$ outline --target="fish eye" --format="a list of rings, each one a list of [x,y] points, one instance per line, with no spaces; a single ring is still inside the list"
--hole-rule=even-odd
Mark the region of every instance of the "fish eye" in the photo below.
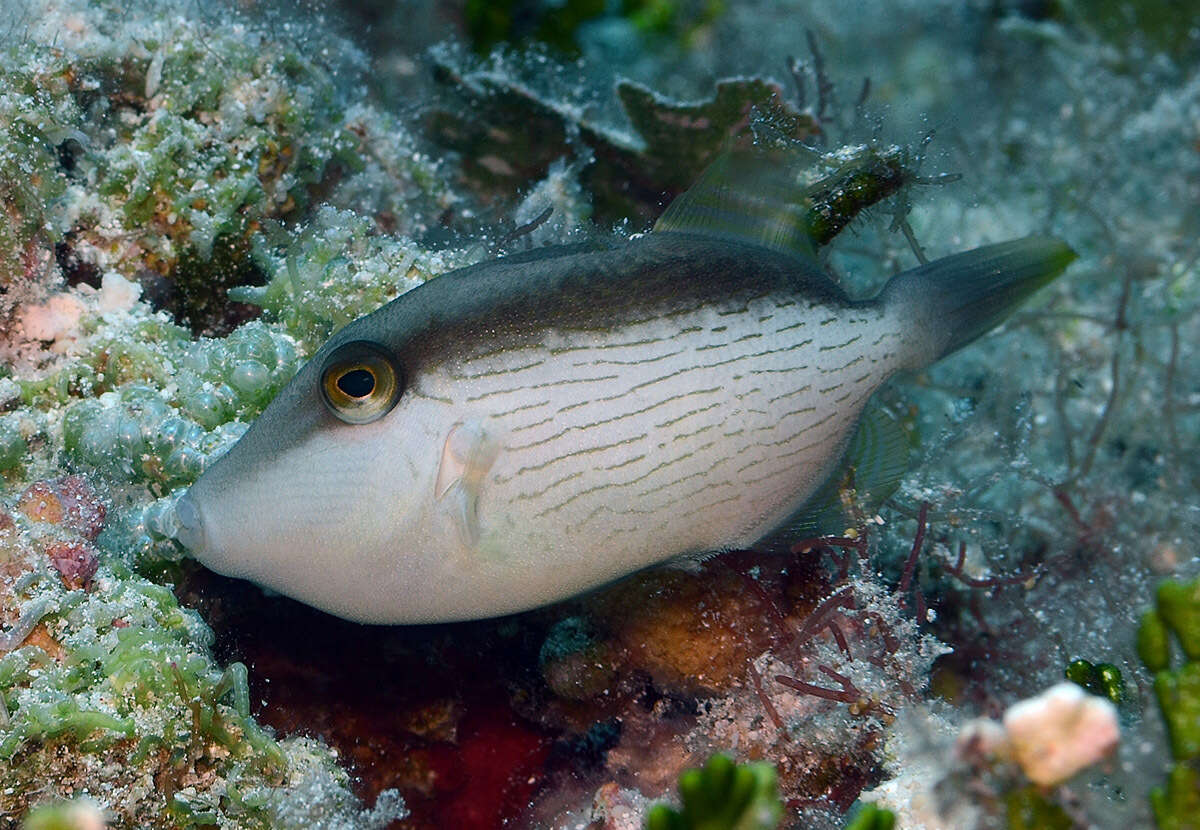
[[[332,413],[342,421],[353,424],[369,423],[382,417],[396,405],[403,390],[403,379],[397,362],[388,350],[378,344],[366,341],[354,341],[338,347],[327,359],[321,373],[321,388],[323,401]]]

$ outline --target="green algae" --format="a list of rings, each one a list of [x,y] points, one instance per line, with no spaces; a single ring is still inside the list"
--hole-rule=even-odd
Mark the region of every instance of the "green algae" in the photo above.
[[[1167,581],[1159,586],[1156,597],[1156,608],[1165,625],[1174,635],[1186,658],[1192,662],[1200,661],[1200,580],[1189,583]]]
[[[843,830],[893,830],[896,825],[896,815],[890,811],[869,803],[860,805],[854,812],[845,825]]]
[[[1198,830],[1200,826],[1200,770],[1186,764],[1175,764],[1169,771],[1165,786],[1152,790],[1150,797],[1156,822],[1160,830]]]
[[[475,51],[484,55],[499,43],[517,43],[531,39],[549,45],[566,54],[579,54],[581,28],[601,22],[624,24],[633,32],[646,36],[653,35],[684,45],[692,44],[726,9],[725,0],[708,0],[702,3],[678,2],[674,0],[623,0],[616,4],[600,0],[565,0],[550,4],[516,0],[467,0],[463,11],[465,30]]]
[[[122,90],[109,113],[121,140],[86,160],[98,181],[97,192],[128,227],[138,228],[136,257],[128,265],[148,268],[176,278],[177,292],[173,312],[196,328],[218,320],[214,307],[226,288],[242,279],[248,268],[249,237],[265,220],[299,212],[308,202],[310,190],[320,184],[335,164],[354,168],[357,142],[339,107],[338,87],[329,74],[298,49],[242,27],[210,29],[189,18],[179,16],[161,28],[157,38],[143,41],[141,53],[118,65],[121,74],[97,72],[102,88]],[[142,84],[129,83],[140,76]]]
[[[268,320],[278,324],[310,354],[336,330],[439,272],[470,263],[469,255],[429,252],[409,241],[379,236],[368,218],[346,211],[323,205],[306,225],[297,229],[286,246],[277,251],[264,245],[259,248],[260,259],[269,276],[265,286],[240,286],[229,293],[230,298],[263,308]]]
[[[49,271],[49,231],[62,238],[54,256],[87,262],[90,269],[114,270],[133,280],[150,273],[166,279],[171,288],[163,302],[177,320],[196,330],[226,331],[246,319],[230,311],[224,292],[232,286],[263,279],[252,256],[254,238],[268,222],[301,219],[317,197],[336,199],[343,186],[351,199],[381,182],[381,160],[397,206],[409,197],[445,199],[445,188],[430,157],[405,151],[412,142],[397,123],[365,107],[345,107],[347,80],[358,73],[354,51],[331,39],[338,48],[313,55],[302,37],[319,37],[301,24],[269,32],[219,10],[209,20],[191,13],[140,18],[140,6],[120,26],[101,4],[72,9],[70,48],[50,48],[35,40],[5,43],[0,69],[0,168],[9,215],[0,236],[5,282]],[[366,145],[367,137],[387,132],[391,146],[380,150]],[[399,213],[405,227],[420,222],[418,210]]]
[[[1057,15],[1068,19],[1074,18],[1098,32],[1105,39],[1127,51],[1136,53],[1135,49],[1147,47],[1165,52],[1180,60],[1194,59],[1197,53],[1197,40],[1194,32],[1179,24],[1181,20],[1195,20],[1200,13],[1200,5],[1193,0],[1139,0],[1133,3],[1122,0],[1095,0],[1087,3],[1047,4]]]
[[[1007,830],[1071,830],[1076,824],[1061,805],[1033,785],[1015,789],[1006,794],[1004,799],[1007,812]]]
[[[1172,669],[1159,648],[1138,649],[1150,657],[1146,664],[1148,669],[1154,669],[1154,688],[1159,707],[1167,727],[1172,754],[1176,761],[1190,761],[1200,758],[1200,579],[1189,583],[1167,581],[1159,586],[1155,611],[1143,619],[1142,629],[1139,633],[1139,642],[1157,640],[1162,636],[1156,629],[1168,630],[1179,645],[1186,659],[1182,665]]]
[[[1154,610],[1144,613],[1137,631],[1136,648],[1139,658],[1150,672],[1157,673],[1165,670],[1169,667],[1171,658],[1170,649],[1170,634],[1164,619]]]
[[[6,764],[6,793],[0,800],[0,813],[12,815],[14,804],[28,803],[46,791],[44,775],[69,791],[79,777],[125,790],[124,801],[110,805],[131,825],[161,827],[196,827],[214,823],[244,827],[301,826],[277,823],[278,808],[300,768],[324,778],[327,795],[336,800],[345,778],[332,764],[332,754],[309,742],[280,741],[256,723],[250,712],[247,671],[240,663],[217,667],[211,657],[212,634],[195,612],[181,607],[170,589],[125,571],[117,561],[102,564],[92,591],[67,591],[54,580],[36,581],[38,595],[49,599],[53,609],[43,622],[54,645],[27,645],[0,656],[0,691],[9,718],[0,732],[0,760]]]
[[[1154,676],[1154,693],[1166,728],[1173,762],[1165,786],[1152,789],[1150,798],[1155,820],[1160,830],[1194,830],[1200,823],[1200,776],[1195,765],[1200,761],[1200,578],[1191,582],[1167,581],[1160,584],[1157,591],[1155,608],[1143,615],[1137,638],[1138,654]],[[1172,668],[1170,639],[1177,643],[1185,659],[1182,665]]]
[[[646,815],[645,830],[775,830],[782,818],[783,806],[777,792],[776,773],[773,765],[762,762],[738,764],[727,756],[718,754],[711,757],[703,768],[688,770],[681,774],[678,783],[681,806],[679,810],[663,805],[653,806]]]
[[[170,590],[117,568],[102,567],[94,591],[67,591],[53,581],[43,580],[38,593],[52,597],[53,611],[43,620],[58,652],[50,656],[43,646],[26,645],[0,657],[0,682],[10,715],[0,741],[0,759],[11,762],[14,783],[37,773],[37,757],[66,742],[86,753],[115,753],[135,764],[146,762],[152,748],[196,747],[197,759],[219,748],[220,761],[230,772],[234,763],[274,780],[285,764],[283,752],[250,717],[244,666],[214,667],[210,653],[211,633],[194,612],[181,608]],[[181,759],[178,773],[186,772]]]
[[[578,53],[576,38],[579,27],[604,15],[607,5],[605,0],[571,0],[551,6],[527,3],[522,0],[501,0],[495,3],[484,0],[468,0],[464,9],[466,29],[475,50],[483,55],[498,43],[522,40],[527,36],[551,45],[565,52]]]
[[[1168,730],[1172,754],[1178,760],[1194,760],[1200,757],[1200,663],[1192,661],[1174,670],[1159,671],[1155,676],[1154,690]]]
[[[235,330],[228,338],[190,341],[174,326],[152,323],[142,327],[136,340],[121,338],[102,344],[91,359],[68,370],[77,374],[85,366],[97,396],[79,399],[66,408],[62,424],[63,449],[73,465],[119,480],[152,484],[159,493],[190,483],[201,473],[208,453],[228,443],[230,425],[254,419],[300,367],[300,356],[292,339],[255,321]]]
[[[1123,703],[1126,696],[1122,674],[1118,667],[1110,663],[1102,663],[1094,664],[1084,659],[1077,659],[1070,662],[1064,671],[1064,676],[1092,694],[1106,698],[1116,705]]]
[[[20,466],[25,459],[28,449],[28,445],[22,433],[17,419],[10,417],[2,417],[0,421],[0,472],[11,470]]]

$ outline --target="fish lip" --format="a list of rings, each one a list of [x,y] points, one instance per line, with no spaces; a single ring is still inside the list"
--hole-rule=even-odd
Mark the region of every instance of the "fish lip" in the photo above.
[[[178,541],[191,551],[198,554],[204,551],[206,544],[206,537],[203,519],[199,507],[188,492],[175,501],[174,512],[176,522],[175,537]]]

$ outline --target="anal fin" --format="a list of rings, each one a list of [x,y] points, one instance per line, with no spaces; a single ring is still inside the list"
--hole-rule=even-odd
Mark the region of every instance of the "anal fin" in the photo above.
[[[872,516],[897,489],[907,469],[914,439],[898,419],[881,406],[870,402],[860,419],[843,459],[826,480],[800,508],[751,547],[756,550],[784,552],[796,541],[820,535],[839,534],[854,523],[855,517],[849,514],[845,492],[855,509],[868,516]]]

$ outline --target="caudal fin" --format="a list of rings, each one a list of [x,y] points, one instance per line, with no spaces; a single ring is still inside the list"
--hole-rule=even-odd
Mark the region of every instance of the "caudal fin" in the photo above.
[[[1026,238],[985,246],[943,258],[897,275],[887,283],[880,298],[887,308],[902,316],[914,335],[910,340],[921,345],[913,356],[913,368],[924,366],[968,344],[1007,318],[1026,298],[1061,274],[1077,255],[1063,241],[1047,236],[1031,236]]]

